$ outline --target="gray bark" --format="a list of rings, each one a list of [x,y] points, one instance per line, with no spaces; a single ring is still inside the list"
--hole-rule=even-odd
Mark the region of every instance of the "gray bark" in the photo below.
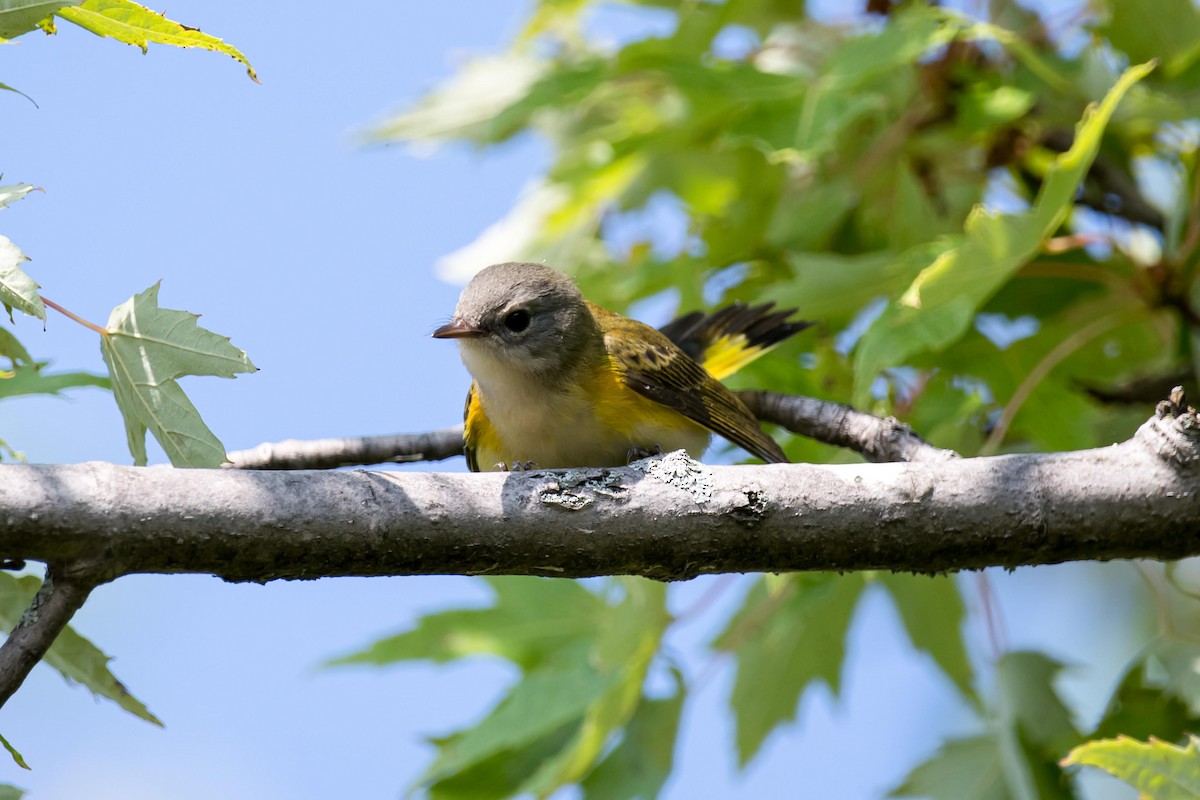
[[[704,466],[676,454],[625,468],[482,474],[145,469],[99,464],[0,467],[0,557],[103,566],[102,579],[130,573],[209,573],[236,582],[348,575],[527,574],[572,577],[629,573],[668,581],[717,572],[881,569],[922,572],[1113,558],[1175,559],[1200,554],[1200,428],[1194,410],[1176,417],[1166,407],[1128,442],[1106,448],[1066,453],[857,465]]]

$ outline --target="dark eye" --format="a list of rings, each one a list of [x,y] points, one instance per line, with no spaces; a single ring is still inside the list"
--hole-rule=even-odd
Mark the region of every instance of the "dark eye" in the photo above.
[[[528,312],[524,310],[518,309],[507,314],[503,319],[503,323],[510,331],[519,333],[525,330],[530,325],[530,316]]]

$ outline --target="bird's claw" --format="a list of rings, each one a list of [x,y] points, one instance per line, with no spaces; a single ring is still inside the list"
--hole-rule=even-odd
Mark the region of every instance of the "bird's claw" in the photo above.
[[[655,444],[652,448],[639,445],[631,447],[627,453],[627,465],[631,464],[635,461],[654,456],[663,454],[664,450],[660,444]]]
[[[532,461],[515,461],[510,464],[503,462],[497,463],[495,466],[496,470],[506,472],[522,472],[531,471],[536,468],[536,463]]]

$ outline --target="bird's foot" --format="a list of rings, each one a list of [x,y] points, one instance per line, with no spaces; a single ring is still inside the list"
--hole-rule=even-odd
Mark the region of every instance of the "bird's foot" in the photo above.
[[[653,448],[639,445],[631,447],[627,453],[627,465],[631,464],[635,461],[658,455],[662,455],[664,451],[661,445],[657,444],[652,447]]]
[[[498,463],[494,465],[497,471],[510,472],[524,472],[536,469],[536,463],[532,461],[515,461],[510,464],[503,462]]]

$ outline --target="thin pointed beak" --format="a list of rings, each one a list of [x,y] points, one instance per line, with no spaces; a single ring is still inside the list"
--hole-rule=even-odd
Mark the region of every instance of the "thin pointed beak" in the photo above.
[[[460,320],[456,319],[436,329],[432,334],[432,337],[441,339],[474,338],[482,337],[486,335],[486,331],[469,325]]]

